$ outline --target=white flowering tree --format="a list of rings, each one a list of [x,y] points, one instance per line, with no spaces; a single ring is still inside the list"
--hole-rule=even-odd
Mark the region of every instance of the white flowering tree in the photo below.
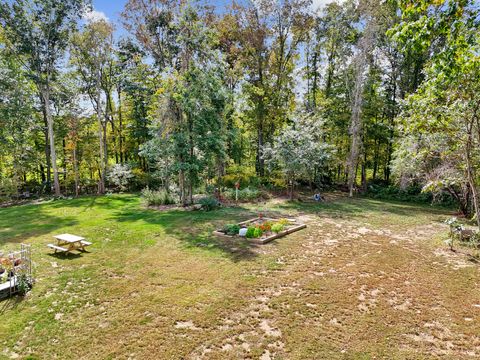
[[[108,181],[121,191],[124,191],[128,189],[128,187],[134,176],[131,169],[129,165],[123,164],[116,164],[111,167],[109,173],[108,171],[107,177]]]
[[[277,136],[273,145],[264,147],[263,152],[263,156],[269,168],[280,168],[289,187],[289,198],[293,199],[293,188],[295,181],[302,177],[311,177],[315,171],[325,171],[332,156],[333,150],[331,146],[323,141],[322,121],[310,116],[299,116]]]

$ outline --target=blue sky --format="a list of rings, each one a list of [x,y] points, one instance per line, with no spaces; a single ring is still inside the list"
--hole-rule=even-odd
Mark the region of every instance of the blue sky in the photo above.
[[[97,16],[105,17],[115,24],[116,24],[119,29],[121,26],[119,20],[121,11],[122,11],[127,0],[93,0],[94,13],[96,17]],[[220,9],[225,8],[226,5],[231,3],[231,0],[212,0],[206,2]],[[333,1],[334,0],[313,0],[313,7],[316,8],[321,7],[326,3]]]
[[[94,10],[102,13],[109,19],[113,22],[118,22],[121,12],[127,0],[93,0]],[[215,0],[213,1],[206,1],[210,4],[216,7],[223,8],[231,1],[227,0]]]
[[[103,18],[107,18],[111,22],[115,24],[117,29],[117,35],[121,36],[125,34],[125,32],[122,28],[120,20],[120,14],[123,10],[125,4],[128,0],[93,0],[93,11],[91,16]],[[206,2],[213,5],[217,8],[221,9],[225,8],[226,4],[230,4],[230,0],[215,0]]]

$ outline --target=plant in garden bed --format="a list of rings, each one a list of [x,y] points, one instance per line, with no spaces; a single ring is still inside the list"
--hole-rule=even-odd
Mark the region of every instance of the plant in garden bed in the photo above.
[[[266,222],[256,224],[255,227],[258,228],[264,232],[270,231],[271,229],[272,223],[269,221],[264,221]]]
[[[278,223],[285,226],[289,225],[291,222],[291,221],[285,218],[282,218],[278,220],[277,223]]]
[[[255,236],[255,229],[257,229],[253,226],[249,226],[247,229],[246,236],[245,234],[246,238],[254,238]]]
[[[272,232],[277,233],[278,233],[284,230],[285,226],[284,225],[279,223],[276,223],[272,225],[271,230]]]
[[[261,228],[257,227],[254,229],[253,236],[255,238],[260,238],[263,234],[263,232]]]
[[[228,224],[224,227],[223,231],[225,234],[230,235],[238,235],[240,228],[241,227],[237,224]]]

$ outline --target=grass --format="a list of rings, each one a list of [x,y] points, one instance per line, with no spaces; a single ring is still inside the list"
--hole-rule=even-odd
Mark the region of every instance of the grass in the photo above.
[[[478,266],[463,255],[446,251],[442,242],[447,230],[442,220],[451,215],[445,209],[367,199],[335,199],[323,204],[275,201],[265,204],[221,209],[210,212],[160,211],[144,209],[136,195],[116,195],[103,197],[88,197],[0,209],[0,243],[3,249],[13,248],[21,242],[32,244],[37,282],[32,292],[24,299],[17,298],[1,302],[0,341],[0,358],[20,357],[34,359],[64,358],[68,359],[187,358],[224,359],[250,358],[307,359],[388,359],[473,358],[480,354],[479,324],[480,302]],[[262,246],[254,246],[242,241],[212,237],[211,231],[223,225],[253,217],[258,211],[275,216],[298,216],[309,225],[306,229]],[[82,235],[94,243],[89,252],[78,256],[54,256],[46,246],[55,234],[65,232]]]

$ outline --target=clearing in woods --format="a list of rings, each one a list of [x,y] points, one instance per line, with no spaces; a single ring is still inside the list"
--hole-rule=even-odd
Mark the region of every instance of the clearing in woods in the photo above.
[[[480,357],[480,318],[479,265],[465,254],[448,251],[443,243],[448,229],[442,222],[451,215],[448,210],[425,206],[360,199],[333,198],[324,204],[290,203],[282,201],[203,212],[149,210],[142,207],[136,195],[117,195],[104,197],[88,197],[0,209],[0,241],[3,249],[13,248],[20,242],[32,243],[37,283],[26,299],[12,299],[1,302],[0,343],[2,350],[0,357],[62,358],[179,359],[432,359],[471,359]],[[261,246],[212,236],[210,231],[227,223],[247,219],[260,210],[270,216],[296,216],[308,225],[306,229]],[[54,256],[46,246],[55,234],[65,232],[82,235],[93,243],[88,252],[78,256]]]

